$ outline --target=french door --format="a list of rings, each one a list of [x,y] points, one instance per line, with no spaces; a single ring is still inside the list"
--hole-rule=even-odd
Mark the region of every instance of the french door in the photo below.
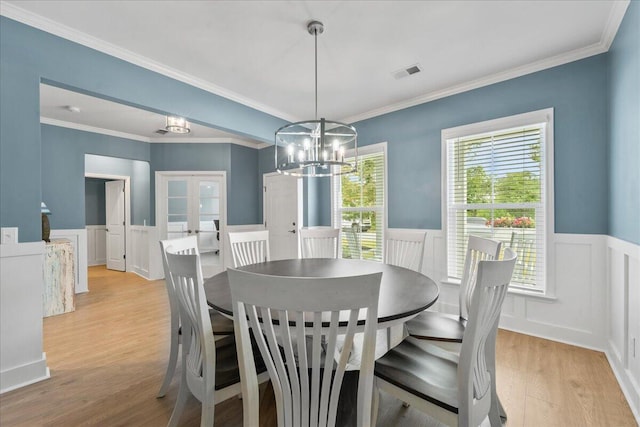
[[[223,271],[223,247],[222,230],[226,223],[226,179],[224,174],[201,174],[191,175],[163,174],[161,181],[161,203],[158,207],[158,215],[161,232],[168,239],[184,237],[194,235],[198,238],[198,246],[201,257],[203,276],[208,277]]]

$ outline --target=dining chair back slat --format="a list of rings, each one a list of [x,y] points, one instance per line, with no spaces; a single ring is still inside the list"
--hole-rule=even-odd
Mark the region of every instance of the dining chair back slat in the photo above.
[[[426,232],[417,230],[406,230],[388,229],[385,233],[385,248],[384,257],[385,263],[411,269],[415,271],[421,272],[423,259]]]
[[[338,243],[340,240],[340,230],[329,227],[316,227],[312,228],[301,228],[299,234],[300,234],[301,258],[337,258],[338,254]]]
[[[257,388],[253,379],[252,359],[244,351],[248,342],[249,327],[254,333],[273,385],[279,426],[287,427],[308,426],[335,426],[341,385],[356,333],[362,331],[362,326],[357,324],[360,310],[365,309],[363,348],[358,387],[358,426],[370,426],[372,388],[379,291],[382,273],[347,277],[321,278],[271,276],[230,269],[228,273],[232,297],[237,341],[241,357],[240,364],[243,375],[243,398],[257,402]],[[245,419],[257,423],[257,414],[245,414]]]
[[[234,268],[267,261],[270,261],[269,238],[269,234],[268,230],[260,230],[258,231],[234,232],[229,232],[228,236],[231,248]]]

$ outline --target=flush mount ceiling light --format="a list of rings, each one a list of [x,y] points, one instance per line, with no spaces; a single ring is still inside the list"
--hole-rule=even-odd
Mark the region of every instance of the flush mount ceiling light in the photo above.
[[[317,97],[318,78],[317,41],[317,36],[325,31],[322,23],[318,21],[310,21],[307,26],[308,33],[314,36],[315,46],[315,119],[289,124],[278,129],[275,133],[275,167],[278,172],[287,175],[317,177],[347,174],[357,170],[357,132],[353,126],[339,122],[329,121],[322,118],[318,120]],[[345,152],[348,148],[354,150],[353,161],[345,161]]]
[[[181,117],[171,116],[166,116],[166,125],[165,129],[169,132],[181,134],[186,134],[190,132],[190,126],[189,122],[185,119]]]

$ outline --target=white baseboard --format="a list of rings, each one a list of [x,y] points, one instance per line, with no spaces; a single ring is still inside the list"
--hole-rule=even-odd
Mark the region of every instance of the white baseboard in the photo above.
[[[0,372],[0,394],[14,390],[46,379],[50,378],[50,372],[46,362],[46,353],[43,351],[41,359]]]

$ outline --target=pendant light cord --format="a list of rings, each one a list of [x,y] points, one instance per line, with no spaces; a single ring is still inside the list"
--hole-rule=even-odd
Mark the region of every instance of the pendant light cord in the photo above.
[[[318,102],[318,62],[317,43],[318,29],[314,30],[315,52],[315,120],[317,120]]]

